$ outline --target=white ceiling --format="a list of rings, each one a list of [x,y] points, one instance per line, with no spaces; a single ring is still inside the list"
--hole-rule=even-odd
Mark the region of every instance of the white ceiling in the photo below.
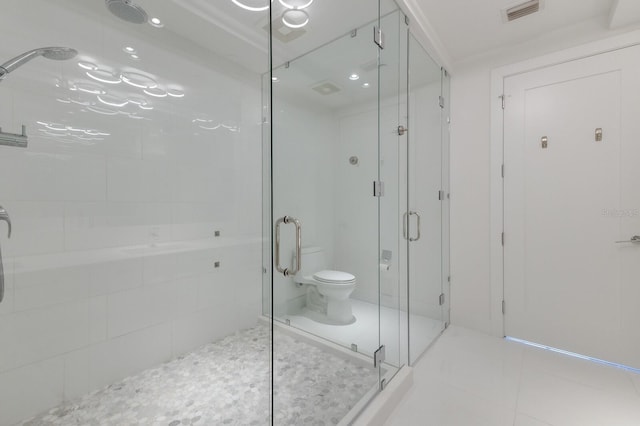
[[[525,2],[527,0],[403,0],[407,5],[429,21],[424,26],[432,30],[432,36],[449,61],[455,64],[502,49],[512,48],[539,38],[544,38],[546,43],[554,43],[553,34],[566,39],[572,27],[581,26],[594,35],[603,36],[607,31],[631,25],[637,25],[640,20],[640,0],[544,0],[544,8],[539,12],[511,22],[503,23],[502,10]]]
[[[170,38],[169,34],[197,47],[214,53],[257,73],[268,72],[269,32],[269,11],[248,11],[237,6],[230,0],[135,0],[134,3],[142,7],[149,15],[161,18],[165,22],[161,37]],[[374,0],[316,0],[306,9],[310,18],[309,24],[304,27],[302,36],[286,43],[273,39],[273,61],[276,66],[300,56],[348,33],[352,30],[375,20],[378,15],[378,2]],[[85,14],[89,21],[98,21],[110,25],[118,25],[118,20],[108,13],[103,0],[56,0],[59,6]],[[271,2],[274,26],[278,25],[285,9],[277,0]],[[385,15],[397,8],[393,0],[381,0],[380,12]],[[126,32],[138,35],[149,30],[148,26],[139,26],[127,24]],[[251,5],[269,5],[268,0],[240,0]],[[8,0],[14,5],[16,0]]]

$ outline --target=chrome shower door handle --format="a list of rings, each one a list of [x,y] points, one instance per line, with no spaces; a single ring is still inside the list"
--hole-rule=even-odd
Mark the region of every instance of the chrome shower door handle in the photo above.
[[[1,249],[0,250],[0,304],[4,298],[4,291],[5,287],[4,282],[4,274],[2,258]],[[8,239],[11,235],[11,221],[9,216],[6,210],[0,205],[0,220],[6,221],[8,225]]]
[[[8,238],[12,237],[11,236],[12,226],[10,218],[6,210],[1,206],[0,207],[0,220],[7,222],[8,226]]]
[[[291,276],[296,274],[301,269],[301,225],[299,220],[289,216],[285,216],[276,220],[275,231],[275,256],[276,270],[286,276]],[[296,229],[296,260],[295,269],[283,268],[280,264],[280,228],[281,224],[288,224],[293,223]]]
[[[410,217],[411,215],[415,215],[417,219],[417,235],[414,239],[413,237],[409,238],[409,242],[414,242],[419,240],[421,236],[421,219],[420,215],[416,212],[410,211],[409,213]]]

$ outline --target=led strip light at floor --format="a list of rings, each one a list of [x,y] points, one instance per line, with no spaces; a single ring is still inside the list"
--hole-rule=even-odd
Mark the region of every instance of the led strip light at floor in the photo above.
[[[640,369],[604,360],[584,355],[579,354],[545,345],[532,342],[512,337],[506,336],[505,340],[514,342],[561,354],[585,360],[621,369],[635,373],[640,375]]]

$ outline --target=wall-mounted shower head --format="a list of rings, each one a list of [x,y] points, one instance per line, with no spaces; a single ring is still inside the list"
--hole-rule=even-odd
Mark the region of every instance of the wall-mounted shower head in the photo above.
[[[117,17],[128,22],[138,24],[146,23],[148,19],[148,16],[145,10],[141,7],[135,4],[130,0],[104,0],[109,11]]]
[[[36,49],[24,53],[8,61],[0,66],[0,82],[8,74],[36,57],[42,56],[48,59],[57,60],[67,60],[76,56],[78,52],[74,49],[63,47],[46,47],[42,48]]]

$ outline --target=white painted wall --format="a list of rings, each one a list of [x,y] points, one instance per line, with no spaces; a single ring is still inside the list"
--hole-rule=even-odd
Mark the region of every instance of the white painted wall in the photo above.
[[[338,141],[335,155],[337,184],[335,189],[336,203],[341,208],[336,213],[336,226],[335,255],[337,268],[355,275],[357,280],[356,288],[351,297],[377,304],[379,299],[378,294],[378,267],[380,255],[378,251],[378,198],[373,197],[373,183],[378,177],[378,111],[377,102],[372,102],[346,110],[336,112],[336,121],[339,127]],[[388,210],[384,208],[387,202],[395,207],[390,213],[397,212],[397,193],[393,181],[388,181],[385,194],[386,198],[381,203],[381,214],[389,214]],[[394,110],[392,106],[380,111],[381,128],[394,128],[389,126]],[[397,158],[390,158],[381,169],[385,169],[397,167]],[[388,139],[383,137],[381,143],[381,155],[387,158],[386,149]],[[381,245],[397,253],[396,246],[389,247],[381,234]],[[351,165],[348,160],[352,156],[358,156],[358,165]],[[390,175],[397,177],[397,170]],[[397,117],[397,106],[394,115]]]
[[[340,269],[353,273],[359,281],[352,297],[374,303],[380,301],[385,306],[398,308],[405,301],[400,299],[405,295],[400,283],[406,283],[406,243],[402,235],[402,213],[406,210],[407,172],[405,140],[394,132],[400,119],[405,127],[409,122],[412,128],[405,136],[411,138],[412,151],[409,156],[411,168],[411,209],[421,213],[424,237],[412,244],[412,308],[416,314],[439,318],[439,306],[434,305],[440,293],[441,262],[440,251],[440,204],[436,193],[441,188],[440,151],[440,109],[438,103],[440,81],[436,83],[415,88],[410,92],[410,120],[406,122],[406,106],[398,104],[398,98],[386,99],[380,103],[380,175],[385,184],[385,196],[380,199],[380,250],[392,250],[392,260],[388,271],[379,272],[375,265],[381,260],[378,251],[378,199],[371,196],[371,186],[377,175],[378,152],[376,147],[378,115],[377,102],[359,106],[338,112],[340,130],[336,155],[336,204],[344,207],[339,212],[341,220],[336,219],[339,229],[336,238],[336,263]],[[349,165],[348,158],[356,154],[360,161],[358,166]],[[355,212],[359,220],[355,220],[342,212]],[[417,222],[413,217],[412,221],[414,228]]]
[[[0,147],[0,204],[7,209],[13,221],[13,236],[7,240],[4,225],[0,232],[7,286],[6,297],[0,306],[0,424],[12,424],[59,403],[111,383],[238,330],[254,325],[261,312],[260,263],[260,177],[260,78],[219,59],[208,64],[189,60],[167,46],[135,38],[137,48],[147,53],[149,61],[179,64],[179,74],[170,69],[153,68],[159,80],[179,83],[187,93],[184,99],[151,100],[156,108],[137,121],[122,114],[101,116],[79,105],[55,101],[76,94],[54,86],[56,77],[70,83],[88,80],[75,60],[61,63],[40,59],[11,74],[0,86],[0,125],[4,131],[18,131],[22,124],[28,125],[29,148]],[[81,52],[80,57],[91,55],[95,62],[118,68],[132,66],[122,62],[122,33],[102,24],[92,29],[105,38],[94,41],[71,11],[59,11],[69,38]],[[25,35],[18,29],[5,32],[7,42],[0,47],[1,57],[10,57],[29,46],[45,46],[59,42],[55,31],[45,29]],[[111,134],[102,141],[81,141],[71,136],[57,137],[46,135],[38,121],[99,130]],[[236,129],[203,130],[191,121],[203,116]],[[3,29],[11,28],[11,19],[3,17]],[[95,96],[84,94],[82,99],[95,101]],[[142,95],[139,89],[118,87]],[[214,230],[221,230],[220,238],[214,238]],[[148,61],[136,65],[146,70]]]
[[[311,104],[283,98],[274,86],[273,101],[273,202],[274,221],[286,215],[299,219],[302,226],[302,247],[317,246],[324,248],[328,268],[334,267],[334,240],[336,236],[335,218],[336,214],[335,188],[336,180],[334,153],[337,143],[337,126],[331,111]],[[306,287],[297,287],[292,277],[285,277],[277,272],[274,276],[273,298],[276,316],[295,312],[304,306]],[[295,250],[295,227],[291,225],[281,225],[281,263],[283,267],[292,267]],[[342,207],[338,211],[344,211]]]
[[[451,222],[451,323],[486,332],[490,331],[491,312],[490,251],[490,169],[490,65],[477,68],[457,70],[452,76],[451,85]]]
[[[636,33],[623,34],[603,29],[597,33],[581,24],[554,32],[524,44],[491,52],[472,62],[454,64],[451,83],[452,96],[451,155],[451,313],[452,323],[488,333],[499,333],[500,326],[496,327],[499,311],[492,297],[491,253],[492,247],[500,237],[499,233],[491,233],[491,180],[495,170],[491,170],[491,145],[491,120],[492,108],[499,108],[491,87],[492,70],[523,61],[522,69],[531,68],[568,59],[574,50],[577,57],[593,54],[630,43],[639,38]],[[532,59],[543,55],[548,59],[536,61]]]

